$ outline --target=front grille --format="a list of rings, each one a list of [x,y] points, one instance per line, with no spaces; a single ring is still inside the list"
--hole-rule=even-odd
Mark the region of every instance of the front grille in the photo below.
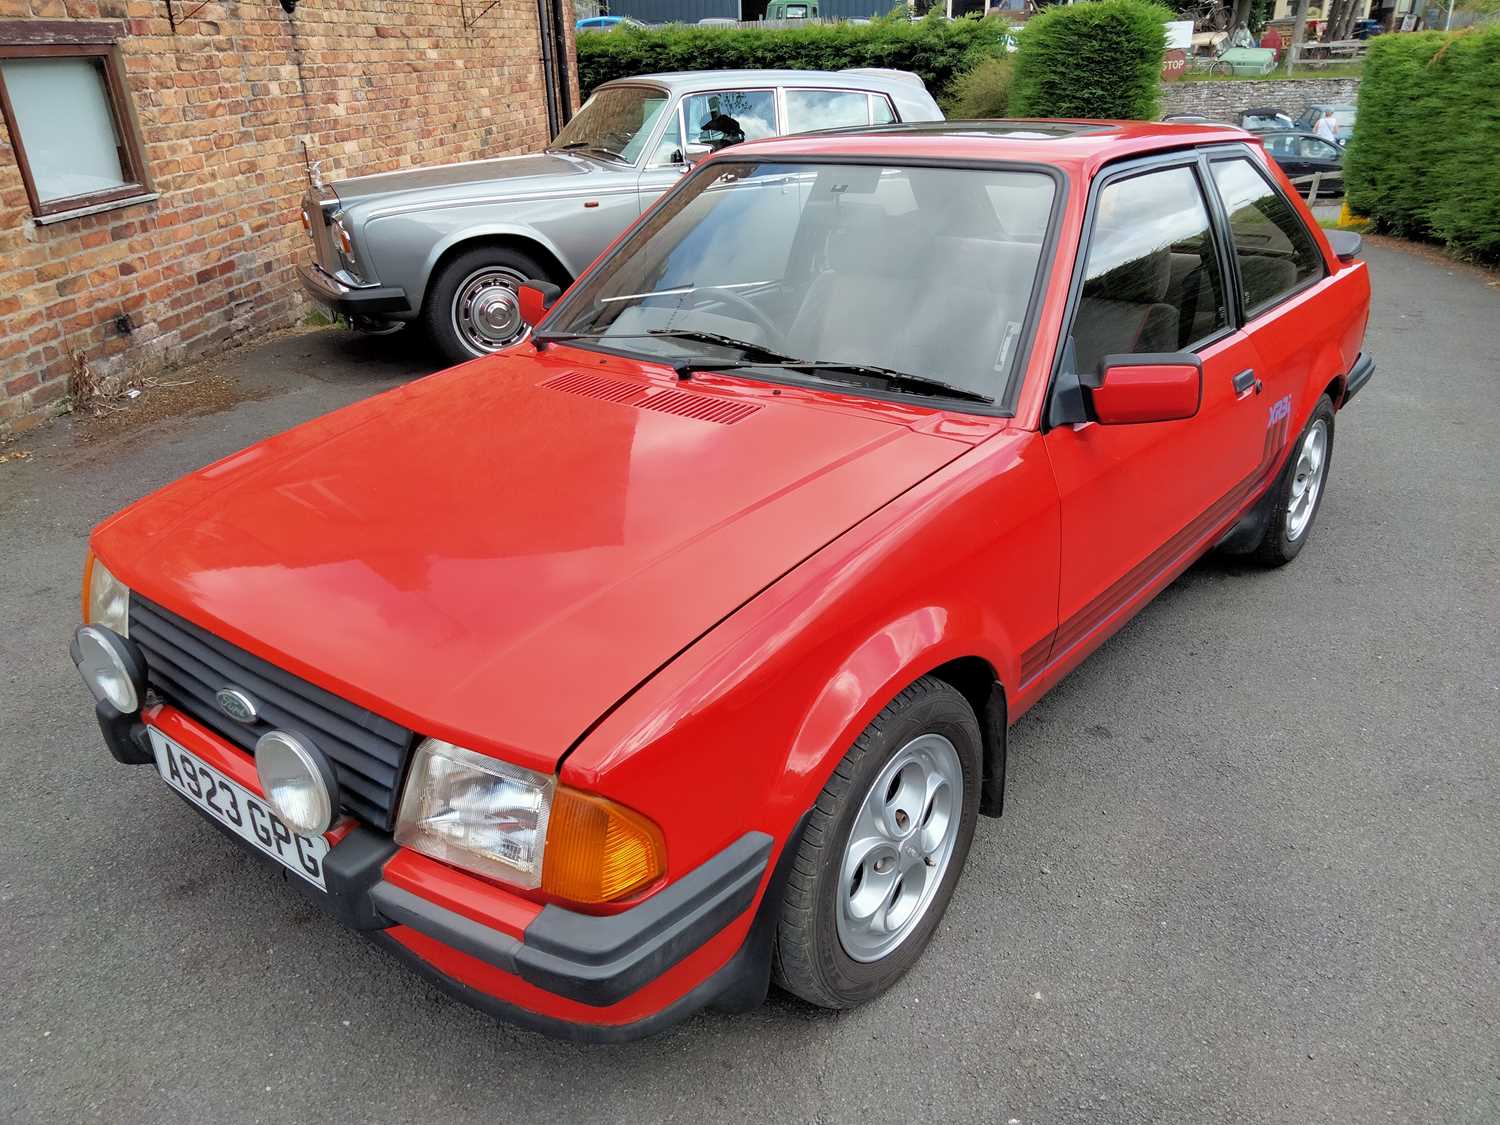
[[[303,197],[302,206],[309,219],[315,261],[326,273],[335,274],[342,268],[337,252],[331,227],[330,213],[337,205],[336,197],[323,199],[314,191],[310,191]]]
[[[275,728],[305,735],[321,750],[335,770],[344,809],[374,827],[392,829],[398,792],[415,739],[411,731],[315,686],[231,644],[138,595],[131,594],[129,634],[146,655],[148,683],[164,700],[249,753],[261,735]],[[259,716],[253,724],[240,723],[221,712],[215,700],[215,693],[232,685],[253,697]]]

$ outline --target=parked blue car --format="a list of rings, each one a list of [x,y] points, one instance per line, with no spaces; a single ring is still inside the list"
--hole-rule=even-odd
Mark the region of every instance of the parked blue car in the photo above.
[[[621,16],[605,15],[578,19],[574,27],[578,31],[611,31],[623,26],[642,27],[647,26],[639,21],[629,17]]]

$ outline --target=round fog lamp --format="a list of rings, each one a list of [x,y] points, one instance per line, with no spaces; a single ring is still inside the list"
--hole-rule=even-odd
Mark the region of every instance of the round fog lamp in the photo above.
[[[126,662],[123,641],[105,629],[94,626],[83,626],[77,631],[76,640],[79,652],[78,667],[85,684],[97,700],[107,702],[121,714],[132,714],[139,709],[140,700],[135,681]]]
[[[303,737],[275,729],[258,739],[255,751],[257,773],[266,799],[276,813],[288,826],[305,835],[320,835],[330,827],[337,804],[337,783],[331,769],[322,755]]]

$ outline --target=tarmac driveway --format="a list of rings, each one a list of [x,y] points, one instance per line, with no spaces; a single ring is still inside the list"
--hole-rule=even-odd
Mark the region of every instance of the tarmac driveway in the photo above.
[[[572,1047],[496,1024],[446,998],[319,913],[175,798],[149,769],[120,768],[107,757],[67,653],[87,529],[123,503],[247,442],[425,370],[419,353],[330,331],[287,337],[228,358],[196,414],[87,426],[66,422],[5,448],[33,453],[0,469],[0,1121],[486,1122],[851,1121],[1493,1122],[1500,1119],[1500,690],[1500,406],[1500,291],[1479,272],[1377,245],[1368,250],[1378,296],[1368,344],[1381,369],[1339,423],[1331,483],[1313,541],[1292,567],[1266,574],[1208,561],[1193,569],[1015,728],[1007,817],[982,823],[956,900],[925,959],[887,998],[854,1013],[830,1015],[778,996],[751,1016],[705,1015],[660,1038],[614,1048]]]

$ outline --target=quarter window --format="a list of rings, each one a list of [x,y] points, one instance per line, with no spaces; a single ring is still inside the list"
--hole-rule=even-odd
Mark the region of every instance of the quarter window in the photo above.
[[[1106,355],[1185,351],[1228,326],[1223,273],[1198,179],[1190,167],[1177,167],[1110,182],[1099,192],[1081,296],[1072,329],[1077,371],[1093,372]]]
[[[869,98],[863,92],[822,90],[788,89],[786,93],[787,133],[794,133],[869,124]]]
[[[689,144],[702,144],[716,150],[729,145],[776,135],[775,93],[769,90],[723,91],[688,96],[683,103]]]
[[[125,87],[119,61],[110,44],[81,44],[70,46],[0,46],[0,104],[34,215],[44,216],[136,196],[148,190],[140,143],[127,107]]]
[[[1233,246],[1239,270],[1247,316],[1255,313],[1323,275],[1323,261],[1314,242],[1290,204],[1246,158],[1213,162],[1213,176],[1229,217]]]
[[[894,122],[896,118],[890,102],[884,95],[871,95],[871,124],[885,124]]]

